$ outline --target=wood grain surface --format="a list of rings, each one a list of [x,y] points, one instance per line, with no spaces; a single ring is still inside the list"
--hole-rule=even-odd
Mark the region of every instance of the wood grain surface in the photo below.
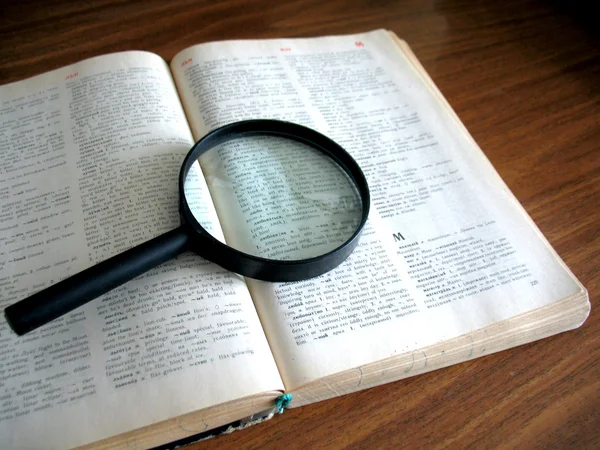
[[[479,1],[303,0],[293,1],[243,0],[210,1],[90,0],[0,1],[0,84],[15,81],[93,56],[122,50],[141,49],[157,53],[167,60],[186,46],[207,41],[240,38],[297,37],[357,32],[386,27],[405,39],[499,172],[560,255],[589,290],[592,303],[592,315],[580,329],[528,345],[399,382],[285,412],[267,423],[194,445],[190,449],[257,448],[600,448],[600,302],[600,39],[593,9],[550,1]]]

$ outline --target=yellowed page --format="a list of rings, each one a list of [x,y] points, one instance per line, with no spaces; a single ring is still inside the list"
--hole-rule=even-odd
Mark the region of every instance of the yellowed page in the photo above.
[[[582,288],[549,247],[470,137],[458,128],[454,118],[425,83],[385,30],[356,35],[309,39],[286,39],[267,41],[239,41],[205,44],[181,51],[170,64],[195,137],[225,123],[250,118],[275,118],[298,122],[327,134],[347,149],[363,167],[372,192],[372,212],[360,245],[343,266],[317,279],[291,284],[271,284],[247,280],[286,386],[292,390],[321,377],[439,343],[584,292]],[[245,217],[231,217],[231,221],[243,221]],[[222,220],[227,239],[226,220]]]
[[[291,407],[300,407],[306,404],[349,393],[434,370],[537,340],[578,327],[590,314],[590,305],[587,293],[582,285],[581,292],[546,306],[493,324],[449,340],[360,366],[317,379],[293,391],[294,400]],[[464,134],[471,139],[467,131],[420,64],[406,43],[390,32],[390,35],[438,100],[448,111]],[[498,175],[498,183],[504,184]],[[539,237],[545,241],[540,232]]]
[[[0,291],[2,308],[67,276],[179,225],[177,179],[181,161],[194,142],[167,66],[158,56],[142,52],[129,52],[96,58],[0,88],[0,139],[3,148],[0,163]],[[284,388],[246,286],[240,278],[188,252],[28,335],[18,338],[2,319],[0,328],[0,448],[65,448],[85,444],[224,402]],[[194,167],[193,207],[220,234],[216,215],[198,166]]]

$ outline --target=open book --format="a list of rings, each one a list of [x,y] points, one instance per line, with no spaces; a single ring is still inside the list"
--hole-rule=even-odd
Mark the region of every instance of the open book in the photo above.
[[[318,278],[296,283],[267,283],[243,278],[189,253],[170,261],[30,334],[18,338],[3,320],[0,324],[0,448],[65,448],[93,443],[101,447],[149,447],[184,438],[275,407],[275,399],[285,392],[293,395],[292,408],[447,366],[578,327],[590,313],[587,293],[543,237],[485,157],[404,42],[381,30],[357,35],[315,38],[205,43],[181,51],[168,66],[158,55],[135,51],[97,57],[23,81],[0,87],[0,291],[2,308],[110,256],[179,226],[177,180],[183,158],[195,141],[217,126],[244,119],[276,118],[315,128],[341,144],[360,164],[371,187],[372,207],[368,225],[355,252],[338,268]],[[197,180],[198,205],[215,233],[228,240],[228,224],[246,223],[243,214],[230,207],[220,212],[209,166]]]

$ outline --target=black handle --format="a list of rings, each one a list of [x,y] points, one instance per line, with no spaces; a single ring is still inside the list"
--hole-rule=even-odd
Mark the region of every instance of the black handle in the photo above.
[[[89,268],[75,275],[34,294],[6,308],[5,315],[10,326],[18,335],[22,335],[39,327],[67,313],[166,261],[176,257],[188,248],[188,234],[183,227],[179,227]]]

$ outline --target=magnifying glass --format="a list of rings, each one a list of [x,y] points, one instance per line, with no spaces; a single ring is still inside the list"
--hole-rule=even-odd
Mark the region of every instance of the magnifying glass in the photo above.
[[[191,250],[226,269],[250,278],[274,282],[300,281],[321,275],[342,263],[354,249],[369,214],[370,198],[367,182],[359,166],[345,150],[327,137],[311,129],[294,123],[272,120],[250,120],[229,124],[213,131],[197,142],[187,155],[180,171],[179,182],[181,226],[87,269],[6,308],[5,315],[10,326],[20,336],[63,315],[187,250]],[[198,200],[199,158],[206,169],[207,179],[227,240],[223,242],[208,231]]]

